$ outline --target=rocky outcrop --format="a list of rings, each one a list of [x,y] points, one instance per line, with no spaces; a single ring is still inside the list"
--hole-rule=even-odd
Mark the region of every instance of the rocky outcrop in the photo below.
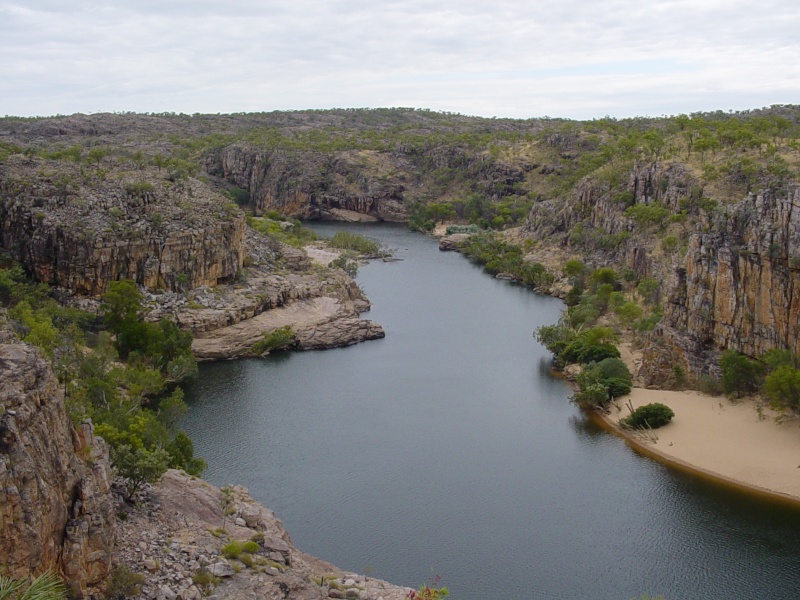
[[[236,485],[224,488],[227,510],[223,513],[223,493],[219,488],[171,469],[162,478],[160,482],[139,495],[135,506],[120,505],[126,519],[117,521],[117,536],[127,541],[114,556],[117,564],[145,576],[139,599],[158,599],[199,600],[205,594],[212,599],[243,600],[252,598],[310,600],[345,597],[366,600],[402,600],[410,590],[379,580],[345,572],[326,562],[304,554],[294,547],[289,536],[273,513],[253,500],[245,488]],[[232,540],[255,541],[258,549],[247,560],[225,559],[221,549]],[[216,584],[202,585],[201,573],[216,574]]]
[[[0,247],[22,263],[37,280],[85,295],[95,296],[103,293],[109,282],[125,278],[130,279],[147,288],[177,291],[231,280],[244,264],[244,219],[236,208],[225,204],[222,198],[200,182],[192,179],[168,181],[155,170],[118,173],[115,178],[106,178],[101,174],[83,174],[69,163],[30,159],[13,159],[0,166]]]
[[[718,351],[729,348],[755,358],[774,348],[788,349],[800,354],[800,339],[796,333],[800,317],[800,191],[794,188],[781,198],[768,191],[748,197],[735,205],[719,211],[709,232],[693,234],[685,262],[678,270],[665,309],[662,325],[657,330],[658,338],[646,361],[651,383],[657,383],[659,375],[655,356],[661,355],[660,361],[670,360],[694,376],[714,371],[714,358]]]
[[[589,179],[580,182],[567,197],[539,202],[533,206],[522,229],[523,236],[542,243],[545,248],[554,245],[584,255],[589,264],[599,266],[614,263],[623,265],[633,270],[638,277],[654,277],[662,281],[671,271],[671,264],[664,264],[663,257],[653,258],[653,237],[637,229],[636,223],[624,213],[629,206],[658,204],[675,213],[685,210],[694,218],[703,219],[695,205],[688,201],[691,196],[702,192],[695,179],[679,165],[664,165],[659,163],[641,162],[628,173],[627,181],[621,189],[612,189],[607,182]]]
[[[49,365],[32,346],[18,341],[6,327],[0,330],[0,546],[3,554],[2,563],[10,576],[23,577],[50,569],[63,575],[76,597],[84,597],[91,591],[105,585],[114,545],[113,522],[115,518],[110,488],[111,472],[104,443],[93,435],[90,423],[72,429],[66,413],[62,392]]]
[[[247,287],[234,291],[225,298],[217,300],[220,308],[182,309],[176,316],[179,323],[193,330],[195,337],[192,348],[198,360],[216,360],[252,356],[257,343],[274,330],[287,326],[293,330],[295,340],[294,347],[301,350],[333,348],[384,337],[384,331],[378,323],[358,318],[359,314],[369,309],[369,303],[354,281],[341,272],[330,270],[322,274],[314,274],[283,276],[270,275],[248,279]]]
[[[407,215],[403,194],[405,187],[400,179],[386,174],[392,167],[382,164],[386,157],[372,152],[344,152],[326,155],[317,153],[276,149],[263,152],[244,144],[234,144],[212,155],[207,162],[209,172],[224,178],[249,192],[257,211],[276,210],[299,217],[338,220],[337,211],[343,211],[368,215],[383,221],[404,221]]]

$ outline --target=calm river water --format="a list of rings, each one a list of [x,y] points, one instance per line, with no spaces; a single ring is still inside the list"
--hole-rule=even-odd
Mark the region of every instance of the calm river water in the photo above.
[[[754,498],[673,471],[630,450],[622,441],[594,427],[570,402],[567,384],[547,374],[547,353],[530,335],[535,326],[556,322],[562,306],[559,301],[490,277],[457,253],[439,253],[434,240],[395,226],[317,225],[317,231],[354,230],[385,242],[403,262],[364,265],[357,278],[374,305],[370,317],[385,326],[387,338],[343,349],[277,355],[264,359],[201,365],[199,379],[187,390],[190,410],[183,426],[195,441],[196,452],[210,463],[205,477],[214,484],[241,483],[282,519],[297,547],[344,568],[413,587],[439,574],[455,600],[605,599],[626,600],[644,593],[677,599],[800,599],[800,510]]]

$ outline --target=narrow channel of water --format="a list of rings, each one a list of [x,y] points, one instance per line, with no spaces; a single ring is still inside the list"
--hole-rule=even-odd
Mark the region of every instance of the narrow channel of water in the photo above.
[[[238,483],[247,486],[254,497],[275,511],[300,549],[346,568],[412,587],[440,574],[455,600],[603,599],[624,600],[646,593],[677,599],[792,599],[800,597],[800,511],[740,494],[671,470],[632,452],[622,441],[596,428],[568,401],[569,387],[547,373],[547,352],[532,340],[533,328],[556,321],[562,303],[490,277],[458,254],[437,252],[436,241],[396,226],[314,225],[318,231],[355,230],[392,246],[403,261],[363,266],[357,278],[374,305],[369,317],[385,326],[387,338],[343,349],[276,355],[269,358],[202,365],[199,378],[187,391],[190,409],[183,426],[195,441],[196,452],[210,463],[205,478],[216,484]]]

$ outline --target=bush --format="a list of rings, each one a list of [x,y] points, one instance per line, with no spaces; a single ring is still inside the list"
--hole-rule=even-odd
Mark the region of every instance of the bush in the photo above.
[[[286,325],[268,333],[264,331],[263,339],[255,343],[251,348],[251,353],[255,355],[262,355],[274,350],[287,349],[295,343],[295,335],[290,325]]]
[[[796,412],[800,411],[800,370],[785,364],[777,367],[765,378],[764,390],[771,403],[772,407],[779,410],[791,410]]]
[[[611,344],[598,344],[596,345],[587,345],[582,348],[577,356],[577,362],[583,364],[602,361],[608,358],[618,358],[620,355],[619,351],[615,345]]]
[[[117,566],[111,571],[108,582],[108,593],[110,598],[119,599],[134,597],[140,595],[142,586],[145,582],[145,578],[142,574],[133,572],[123,566]]]
[[[632,388],[631,382],[619,377],[614,377],[603,380],[603,382],[611,397],[615,398],[629,394],[631,392]]]
[[[667,406],[661,403],[650,403],[634,410],[631,415],[621,420],[620,424],[624,427],[632,429],[637,429],[648,428],[655,429],[663,426],[669,423],[675,415],[673,410]]]
[[[339,231],[334,234],[330,241],[332,247],[348,250],[352,250],[361,254],[372,255],[378,255],[381,247],[379,243],[358,234],[343,231]]]
[[[732,350],[725,350],[720,357],[720,367],[722,371],[722,383],[723,391],[728,395],[735,395],[738,399],[742,394],[755,393],[759,390],[763,376],[763,369],[761,364],[744,356]]]
[[[719,379],[710,375],[701,375],[697,381],[697,389],[702,393],[713,396],[720,396],[723,392],[723,388]]]
[[[259,552],[259,546],[257,542],[251,540],[246,542],[242,546],[242,551],[251,554]]]
[[[220,551],[223,556],[228,559],[238,559],[243,552],[243,546],[242,542],[234,540],[227,544],[222,547]]]

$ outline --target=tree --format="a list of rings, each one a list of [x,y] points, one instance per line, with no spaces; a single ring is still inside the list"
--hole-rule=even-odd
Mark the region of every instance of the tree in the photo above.
[[[146,483],[152,483],[158,480],[168,468],[170,461],[170,456],[166,450],[159,448],[148,450],[144,448],[134,448],[126,443],[111,448],[111,457],[114,468],[118,475],[126,480],[126,499],[130,500],[135,493]]]
[[[781,365],[776,368],[766,377],[764,385],[764,391],[774,408],[781,410],[790,410],[796,412],[800,412],[800,370],[788,365]]]
[[[722,381],[723,391],[728,395],[734,395],[738,398],[743,394],[754,393],[759,389],[763,371],[760,364],[732,350],[727,350],[722,353],[720,360],[720,367],[722,371]]]

